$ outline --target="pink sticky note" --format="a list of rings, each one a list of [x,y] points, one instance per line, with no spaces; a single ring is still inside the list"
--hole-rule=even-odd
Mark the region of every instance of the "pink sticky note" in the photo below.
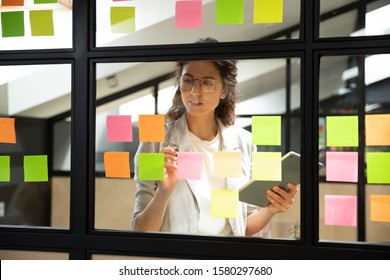
[[[179,152],[177,158],[177,167],[178,177],[181,179],[199,179],[201,178],[201,174],[203,163],[203,154],[198,152]]]
[[[358,152],[326,152],[326,181],[351,182],[358,182]]]
[[[202,25],[202,1],[196,0],[191,1],[187,0],[183,1],[177,1],[176,4],[175,8],[176,16],[176,28],[200,28]]]
[[[107,130],[107,141],[110,142],[131,142],[133,141],[132,130],[132,125],[131,116],[127,115],[118,115],[114,116],[107,116],[106,120]]]
[[[357,226],[357,196],[337,195],[325,195],[325,225],[346,226]]]

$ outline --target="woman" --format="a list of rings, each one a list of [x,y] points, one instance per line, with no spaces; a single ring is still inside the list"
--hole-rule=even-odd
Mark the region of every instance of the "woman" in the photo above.
[[[237,76],[236,60],[222,60],[220,61],[198,61],[178,62],[176,71],[178,87],[174,97],[172,106],[167,114],[168,122],[166,126],[166,142],[180,144],[180,151],[194,151],[204,153],[203,174],[201,180],[179,180],[177,173],[176,159],[178,152],[175,147],[162,147],[161,143],[141,143],[135,159],[135,179],[137,183],[137,190],[132,225],[134,230],[149,231],[161,231],[177,233],[247,236],[251,236],[264,228],[275,214],[287,210],[293,202],[297,189],[295,185],[289,184],[289,193],[275,185],[267,194],[270,205],[261,209],[239,202],[237,218],[212,218],[210,212],[210,194],[212,189],[230,189],[237,190],[250,179],[251,161],[252,152],[256,151],[256,147],[251,142],[251,134],[247,131],[234,125],[235,116],[234,112],[237,96]],[[165,154],[165,179],[159,182],[149,181],[139,181],[137,174],[137,155],[142,152],[160,152]],[[224,179],[216,178],[213,173],[213,151],[241,151],[242,178],[230,178]],[[199,42],[216,42],[212,39],[206,39]]]

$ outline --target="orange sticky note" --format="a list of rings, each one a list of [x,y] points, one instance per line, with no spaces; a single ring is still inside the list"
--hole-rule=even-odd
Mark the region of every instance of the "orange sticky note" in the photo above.
[[[370,195],[370,220],[376,222],[390,222],[390,195]]]
[[[105,171],[106,177],[119,178],[130,178],[130,169],[129,152],[105,152],[104,155],[104,161]]]
[[[165,140],[165,122],[164,115],[140,115],[139,118],[139,141],[142,142],[164,142]]]
[[[9,143],[14,144],[16,143],[15,124],[15,119],[13,118],[0,118],[0,142],[3,143]]]
[[[366,140],[366,146],[390,146],[390,114],[374,114],[372,115],[366,115],[365,118]]]

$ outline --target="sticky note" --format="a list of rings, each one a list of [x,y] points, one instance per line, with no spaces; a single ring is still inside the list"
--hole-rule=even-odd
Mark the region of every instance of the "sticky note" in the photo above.
[[[48,159],[46,155],[36,155],[32,156],[24,156],[24,181],[27,182],[47,182],[48,180]]]
[[[253,152],[252,155],[252,179],[256,180],[267,181],[281,181],[282,175],[281,152]]]
[[[252,116],[252,136],[253,144],[258,145],[281,145],[281,116]]]
[[[377,114],[373,115],[366,115],[365,118],[366,146],[390,146],[390,114]]]
[[[327,147],[358,147],[358,116],[327,116],[326,119],[326,139]]]
[[[164,180],[164,154],[162,153],[140,153],[138,156],[138,174],[139,180]]]
[[[15,119],[13,118],[0,118],[0,143],[4,143],[15,144],[16,142],[15,123]]]
[[[390,174],[389,170],[390,164],[390,152],[366,152],[367,174],[367,183],[380,184],[390,184]]]
[[[53,12],[52,10],[31,10],[30,13],[30,20],[31,30],[32,36],[54,36]]]
[[[283,21],[283,0],[254,0],[254,16],[253,14],[254,19],[253,20],[255,24],[258,23],[282,23]]]
[[[1,6],[24,6],[24,0],[2,0],[1,4],[3,5]]]
[[[110,11],[111,33],[126,33],[130,34],[135,32],[136,28],[135,23],[135,7],[127,7],[118,6],[114,7],[110,7]]]
[[[357,196],[339,195],[325,195],[325,225],[346,226],[357,226]]]
[[[0,156],[0,182],[10,182],[10,156]]]
[[[130,178],[130,167],[129,152],[105,152],[104,155],[104,161],[105,173],[106,177],[119,178]]]
[[[111,115],[106,117],[107,137],[107,141],[110,142],[132,142],[133,140],[132,127],[132,123],[131,116],[129,115]]]
[[[176,28],[200,28],[202,25],[202,1],[196,0],[191,1],[189,0],[185,0],[183,1],[176,1],[175,8],[175,24]]]
[[[244,1],[242,0],[230,1],[232,0],[216,0],[216,24],[243,24],[244,22]]]
[[[177,169],[178,177],[181,179],[200,179],[202,174],[203,160],[203,153],[195,152],[179,152],[177,158]]]
[[[242,176],[241,161],[241,152],[234,152],[220,151],[218,152],[214,152],[213,156],[214,164],[214,175],[219,178],[237,178]]]
[[[351,182],[358,182],[358,152],[331,152],[327,151],[326,154],[326,181]]]
[[[374,222],[390,222],[390,195],[370,195],[370,220]]]
[[[13,37],[24,36],[24,12],[22,11],[14,11],[12,12],[1,12],[2,37]]]
[[[57,0],[34,0],[34,4],[45,4],[56,3],[59,1]]]
[[[211,216],[214,218],[236,218],[238,215],[238,190],[211,190]]]
[[[144,142],[164,142],[165,140],[165,119],[164,115],[140,115],[139,118],[139,141]]]

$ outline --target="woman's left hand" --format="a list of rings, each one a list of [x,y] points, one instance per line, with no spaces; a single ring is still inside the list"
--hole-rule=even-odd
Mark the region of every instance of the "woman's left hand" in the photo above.
[[[288,183],[287,186],[289,190],[287,191],[277,186],[275,186],[270,190],[267,191],[267,197],[270,202],[270,203],[267,207],[268,211],[269,211],[273,214],[286,211],[294,202],[294,198],[298,190],[298,188],[295,184],[291,183]]]

